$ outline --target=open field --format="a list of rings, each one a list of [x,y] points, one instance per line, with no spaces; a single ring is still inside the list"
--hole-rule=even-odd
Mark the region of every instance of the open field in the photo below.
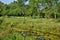
[[[4,0],[0,0],[0,40],[60,40],[60,0],[6,0],[8,1]]]
[[[39,39],[38,37],[42,38],[39,36],[43,36],[42,40],[43,39],[48,40],[60,40],[60,23],[56,21],[58,20],[54,19],[48,19],[42,18],[38,19],[34,19],[30,17],[24,17],[26,18],[22,17],[0,17],[0,40],[37,40],[35,39],[40,40]],[[24,37],[24,35],[25,35],[25,36]],[[35,38],[35,37],[36,37],[37,38]]]

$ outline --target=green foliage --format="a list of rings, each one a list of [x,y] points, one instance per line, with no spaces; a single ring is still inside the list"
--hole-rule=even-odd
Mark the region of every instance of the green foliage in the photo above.
[[[60,8],[60,3],[58,3],[57,6],[57,10],[60,14],[60,9],[59,6]]]
[[[7,15],[7,16],[32,16],[33,17],[33,16],[40,16],[41,18],[57,18],[57,16],[58,16],[58,19],[60,14],[60,5],[59,4],[60,4],[60,2],[58,2],[58,0],[29,0],[29,4],[28,5],[23,4],[27,1],[28,1],[28,0],[17,0],[17,1],[12,2],[9,4],[8,5],[1,2],[0,2],[0,16],[4,16]],[[58,15],[56,15],[57,13]],[[42,7],[40,8],[40,7]],[[53,17],[53,16],[55,16]],[[41,8],[42,8],[42,9]],[[54,13],[54,14],[53,13]],[[58,13],[59,13],[59,14]],[[53,14],[53,15],[52,15]]]
[[[2,24],[3,20],[0,20],[0,24]]]
[[[60,19],[57,19],[56,22],[60,22]]]
[[[60,18],[60,2],[57,1],[59,0],[29,0],[29,4],[27,5],[23,4],[28,0],[18,0],[13,2],[12,2],[9,4],[5,4],[1,2],[0,3],[0,16],[4,16],[2,17],[0,17],[0,40],[60,40],[59,36],[60,38],[60,28],[59,30],[60,26],[59,23],[60,25],[60,19],[45,19],[48,18]],[[13,17],[14,16],[21,16],[19,17]],[[10,16],[12,17],[8,17],[9,16]],[[42,38],[41,36],[42,34]],[[29,17],[26,17],[27,16]]]

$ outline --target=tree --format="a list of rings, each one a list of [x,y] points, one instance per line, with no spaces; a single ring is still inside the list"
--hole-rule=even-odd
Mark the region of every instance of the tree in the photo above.
[[[9,10],[9,6],[8,5],[1,2],[0,3],[0,15],[4,16],[8,14]]]
[[[10,10],[8,14],[8,15],[15,16],[22,16],[21,9],[19,7],[17,2],[16,1],[12,2],[10,5],[9,3],[10,9]]]
[[[4,5],[4,3],[0,2],[0,16],[1,16],[3,11]]]

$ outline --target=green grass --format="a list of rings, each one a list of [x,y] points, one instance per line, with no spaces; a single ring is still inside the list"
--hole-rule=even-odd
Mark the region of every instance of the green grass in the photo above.
[[[19,30],[30,30],[30,29],[33,29],[31,30],[32,31],[32,30],[37,30],[38,31],[46,32],[46,34],[44,34],[45,36],[44,36],[46,38],[46,40],[48,40],[48,39],[50,37],[51,40],[59,40],[60,38],[54,37],[54,35],[53,34],[55,34],[60,36],[60,23],[59,22],[56,22],[56,20],[55,19],[45,19],[46,18],[34,19],[30,17],[25,17],[25,20],[24,17],[0,17],[0,21],[3,21],[0,23],[0,40],[25,40],[23,39],[24,37],[22,36],[18,32],[17,33],[15,29],[17,29],[19,31]],[[29,36],[29,37],[27,35],[26,40],[35,40],[34,36]],[[52,35],[48,33],[52,33]],[[50,36],[47,36],[47,35],[50,35]],[[32,28],[32,26],[34,27]],[[53,35],[53,36],[52,35]]]

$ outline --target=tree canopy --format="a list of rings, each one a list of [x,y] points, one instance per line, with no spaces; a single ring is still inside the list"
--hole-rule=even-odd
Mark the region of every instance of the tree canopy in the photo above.
[[[2,2],[0,2],[0,16],[6,16],[4,15],[11,16],[38,16],[44,18],[59,18],[60,12],[60,4],[59,0],[19,0],[12,2],[9,4],[5,4]],[[27,3],[26,5],[24,4]],[[29,5],[28,3],[29,1]]]

